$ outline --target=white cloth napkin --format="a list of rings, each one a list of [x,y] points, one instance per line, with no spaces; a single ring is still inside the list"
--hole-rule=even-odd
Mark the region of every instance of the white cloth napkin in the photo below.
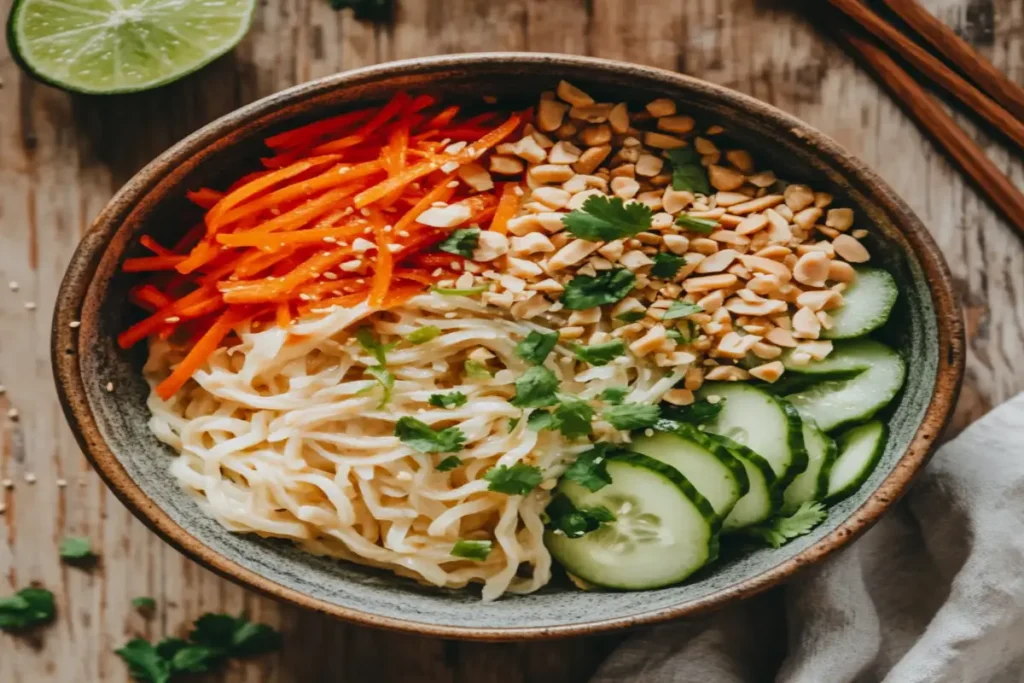
[[[797,577],[786,587],[705,618],[653,628],[629,638],[603,665],[591,683],[1021,683],[1024,679],[1024,393],[996,409],[940,449],[903,501],[858,541],[820,565]]]

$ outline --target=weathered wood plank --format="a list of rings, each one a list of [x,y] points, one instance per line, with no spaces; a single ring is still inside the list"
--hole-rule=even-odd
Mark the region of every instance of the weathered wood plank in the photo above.
[[[258,597],[194,565],[156,539],[113,498],[89,470],[65,426],[52,389],[47,356],[49,316],[59,279],[76,239],[114,190],[152,157],[195,128],[243,104],[297,82],[380,61],[449,52],[523,49],[590,54],[680,70],[763,98],[825,130],[876,168],[927,222],[947,256],[966,304],[970,345],[967,378],[957,416],[957,429],[1024,387],[1024,365],[1015,358],[1024,341],[1024,246],[866,74],[792,11],[792,2],[753,0],[400,0],[395,25],[376,26],[333,11],[323,0],[282,0],[262,5],[251,33],[235,52],[186,80],[154,92],[112,99],[73,97],[25,79],[3,51],[0,61],[0,282],[19,281],[18,293],[0,286],[0,380],[8,390],[0,399],[0,415],[16,405],[21,415],[17,422],[0,417],[0,478],[14,478],[15,488],[0,493],[7,510],[0,518],[0,594],[36,580],[56,591],[62,618],[34,642],[0,635],[0,681],[29,682],[125,681],[125,668],[111,651],[134,634],[152,637],[181,632],[202,611],[243,610],[286,631],[288,644],[282,654],[234,668],[218,679],[235,683],[306,683],[314,681],[418,681],[457,682],[584,681],[616,638],[501,645],[452,643],[355,628]],[[1024,6],[1014,0],[932,0],[928,4],[1018,82],[1024,82]],[[91,574],[61,566],[55,550],[60,539],[69,534],[90,535],[104,559]],[[976,131],[994,160],[1024,186],[1024,167],[1003,147]],[[129,607],[136,595],[154,595],[161,604],[154,619],[147,621]],[[23,308],[26,300],[40,304],[34,313]],[[23,480],[31,472],[39,480],[32,486]]]

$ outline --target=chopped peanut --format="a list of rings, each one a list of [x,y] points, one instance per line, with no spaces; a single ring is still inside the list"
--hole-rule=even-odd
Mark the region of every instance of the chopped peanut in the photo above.
[[[578,88],[564,80],[558,83],[556,92],[558,97],[565,102],[573,106],[585,106],[594,104],[593,98]]]
[[[584,175],[588,175],[598,168],[598,167],[611,152],[611,145],[599,145],[601,146],[591,147],[584,152],[579,159],[573,166],[576,172]]]
[[[747,371],[737,366],[724,365],[713,368],[706,373],[705,379],[712,381],[740,381],[749,379],[750,375]]]
[[[741,255],[733,249],[724,249],[706,257],[696,268],[696,272],[701,274],[722,272],[736,259]]]
[[[537,126],[541,131],[548,132],[556,131],[562,124],[565,114],[568,109],[568,105],[553,99],[541,99],[538,105],[536,121],[537,121]]]
[[[854,214],[852,209],[848,208],[837,208],[828,210],[826,221],[826,226],[839,231],[845,231],[852,227],[854,220]]]
[[[651,131],[644,134],[644,142],[647,146],[659,149],[675,149],[683,147],[687,144],[683,139],[665,134]]]
[[[779,379],[785,371],[785,367],[781,361],[773,361],[768,363],[758,366],[750,370],[750,375],[767,382],[773,383]]]
[[[479,236],[477,246],[473,252],[473,260],[479,262],[486,262],[491,261],[507,253],[509,246],[509,241],[506,236],[496,232],[490,231],[482,231]]]
[[[636,163],[636,174],[647,177],[659,175],[663,167],[664,162],[661,158],[650,154],[641,154]]]
[[[659,116],[657,123],[657,127],[661,130],[671,133],[680,134],[684,135],[691,132],[695,125],[695,121],[692,117],[683,115]]]
[[[676,114],[676,105],[672,100],[665,98],[661,98],[650,101],[646,106],[646,109],[651,116],[657,117],[670,116]]]
[[[790,331],[780,327],[776,327],[769,331],[765,336],[766,340],[778,346],[788,348],[795,348],[797,343]]]
[[[833,241],[833,246],[837,254],[848,262],[855,263],[860,263],[868,261],[870,257],[868,252],[858,239],[846,234],[836,237]]]
[[[814,201],[814,194],[812,190],[805,185],[799,184],[792,184],[787,186],[784,192],[784,197],[786,205],[795,213],[800,211],[812,205]]]
[[[795,338],[806,339],[817,339],[820,334],[821,328],[821,324],[813,311],[805,307],[801,307],[792,318],[793,330],[792,336]]]
[[[722,289],[730,287],[738,282],[738,278],[734,275],[730,274],[717,274],[700,277],[690,278],[684,281],[684,289],[688,292],[708,292],[717,289]]]
[[[561,183],[567,181],[575,175],[574,171],[567,165],[555,164],[540,164],[530,168],[529,175],[534,181],[544,184],[551,183]]]
[[[538,253],[549,253],[555,251],[555,247],[547,236],[539,232],[535,232],[519,237],[513,237],[511,240],[511,252],[517,256],[527,256]],[[489,231],[481,233],[482,240]]]
[[[524,164],[520,159],[510,156],[496,155],[492,155],[490,159],[490,163],[489,167],[491,172],[501,175],[517,175],[523,172],[524,168]]]
[[[723,191],[731,191],[736,190],[744,184],[745,180],[745,176],[739,172],[729,168],[716,165],[711,165],[708,171],[709,182],[715,189]]]
[[[692,391],[688,389],[671,389],[663,395],[663,399],[667,402],[676,405],[691,405],[694,401],[694,396]]]
[[[613,132],[617,134],[625,134],[629,129],[629,117],[627,103],[619,103],[614,106],[609,113],[608,120]]]
[[[829,264],[829,269],[828,280],[844,283],[853,282],[856,278],[856,271],[849,264],[842,261],[834,261]]]
[[[659,349],[667,338],[667,330],[662,324],[656,324],[643,336],[630,344],[629,349],[636,355],[642,357]]]
[[[830,260],[826,254],[820,251],[811,251],[800,256],[793,269],[793,276],[799,283],[814,287],[823,287],[828,276]]]
[[[631,199],[636,196],[640,188],[640,184],[634,179],[630,177],[614,177],[610,183],[610,187],[614,195],[623,199]]]
[[[552,271],[563,269],[580,262],[599,248],[600,243],[592,242],[580,239],[576,239],[569,242],[556,253],[548,260],[548,268]]]

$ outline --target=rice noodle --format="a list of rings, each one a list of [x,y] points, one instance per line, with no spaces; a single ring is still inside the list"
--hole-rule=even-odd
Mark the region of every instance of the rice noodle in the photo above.
[[[310,552],[381,567],[435,586],[453,587],[482,582],[484,600],[537,590],[551,579],[551,558],[543,543],[542,515],[554,481],[590,442],[567,440],[555,431],[531,431],[523,418],[512,430],[509,423],[524,412],[509,403],[515,378],[530,367],[515,354],[515,343],[539,325],[505,318],[500,311],[468,298],[426,294],[383,314],[362,306],[324,310],[319,317],[298,321],[288,329],[240,330],[240,344],[218,350],[187,386],[165,403],[153,392],[148,400],[153,434],[180,453],[171,466],[172,473],[212,516],[230,530],[291,539]],[[561,379],[561,391],[592,399],[606,387],[627,386],[633,401],[655,402],[683,376],[681,368],[669,373],[622,356],[608,365],[577,371],[569,350],[559,346],[545,364]],[[394,435],[397,420],[408,414],[437,429],[456,426],[466,434],[466,444],[457,454],[465,465],[447,473],[435,468],[447,454],[426,454],[413,450]],[[381,387],[363,371],[378,362],[353,338],[354,330],[365,324],[386,344],[427,325],[437,326],[443,333],[422,345],[401,344],[387,354],[387,366],[396,378],[390,402],[381,407]],[[490,491],[483,475],[491,466],[533,464],[544,471],[545,483],[524,497]],[[154,387],[185,354],[164,340],[152,340],[145,373]],[[489,364],[498,370],[492,378],[468,378],[462,370],[468,353],[482,347],[496,356]],[[483,562],[450,555],[458,539],[493,540],[493,549]],[[427,404],[431,393],[456,390],[469,398],[463,406],[442,410]],[[597,420],[594,437],[619,441],[625,436]]]

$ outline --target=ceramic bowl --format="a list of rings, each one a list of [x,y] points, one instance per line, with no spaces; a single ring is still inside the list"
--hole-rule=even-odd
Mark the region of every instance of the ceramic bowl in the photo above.
[[[829,138],[789,115],[747,96],[693,78],[642,66],[570,56],[504,53],[448,56],[392,63],[351,71],[294,87],[251,104],[202,128],[151,162],[116,194],[83,238],[61,286],[53,326],[52,349],[57,387],[68,419],[80,445],[111,489],[139,518],[180,551],[218,573],[268,595],[361,624],[443,637],[501,640],[597,633],[697,614],[748,597],[794,575],[801,568],[820,561],[869,527],[902,493],[929,456],[955,402],[964,362],[962,322],[947,267],[923,224],[880,178]],[[146,233],[169,238],[198,214],[183,196],[187,189],[209,185],[218,187],[257,166],[265,136],[331,113],[386,100],[396,89],[442,94],[446,101],[478,101],[489,94],[512,106],[526,104],[564,77],[604,101],[628,100],[637,108],[654,97],[670,97],[701,121],[717,123],[778,176],[833,193],[840,204],[854,207],[861,225],[870,226],[869,247],[879,263],[896,276],[900,289],[899,305],[884,333],[910,363],[906,388],[885,415],[892,432],[883,458],[865,486],[831,510],[826,521],[811,533],[777,550],[763,549],[721,561],[682,585],[643,592],[582,592],[560,580],[536,594],[481,603],[478,590],[434,590],[380,571],[304,554],[286,543],[229,533],[201,511],[167,471],[173,453],[147,431],[147,387],[140,374],[144,350],[120,351],[113,340],[132,315],[126,296],[132,278],[118,272],[122,259],[142,253],[137,240]]]

